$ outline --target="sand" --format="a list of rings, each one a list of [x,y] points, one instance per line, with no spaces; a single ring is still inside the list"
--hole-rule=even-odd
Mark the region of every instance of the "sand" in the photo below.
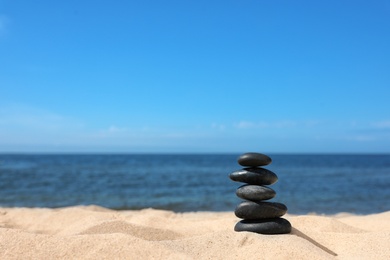
[[[262,235],[246,232],[234,232],[233,227],[238,220],[232,212],[210,212],[176,213],[168,211],[149,209],[133,211],[117,211],[95,206],[80,206],[57,209],[37,208],[0,208],[0,259],[390,259],[390,212],[363,216],[340,214],[332,216],[306,215],[288,215],[284,216],[293,224],[293,233],[286,235]]]

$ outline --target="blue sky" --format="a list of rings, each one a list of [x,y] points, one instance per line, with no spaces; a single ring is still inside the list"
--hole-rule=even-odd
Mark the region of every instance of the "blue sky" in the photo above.
[[[257,151],[267,153],[328,153],[333,152],[390,153],[390,1],[268,1],[256,0],[234,1],[178,1],[30,1],[0,0],[0,152],[238,152]]]

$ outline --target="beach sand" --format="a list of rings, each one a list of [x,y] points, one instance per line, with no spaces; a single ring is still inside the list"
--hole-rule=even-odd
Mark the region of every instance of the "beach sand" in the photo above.
[[[210,212],[176,213],[168,211],[149,209],[133,211],[117,211],[95,206],[80,206],[57,209],[39,208],[0,208],[0,259],[390,259],[390,212],[361,216],[346,214],[339,214],[332,216],[306,215],[288,215],[284,216],[292,223],[293,229],[292,234],[282,235],[263,235],[246,232],[234,232],[233,227],[238,220],[232,212]]]

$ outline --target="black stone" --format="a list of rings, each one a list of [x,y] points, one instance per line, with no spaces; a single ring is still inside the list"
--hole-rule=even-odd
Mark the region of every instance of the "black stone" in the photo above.
[[[239,164],[243,166],[255,167],[260,166],[264,166],[270,164],[272,161],[272,159],[268,156],[264,154],[258,153],[246,153],[239,156],[238,161]]]
[[[244,201],[237,206],[235,210],[235,214],[238,218],[247,219],[256,219],[275,218],[283,216],[287,212],[287,208],[284,204],[275,202],[262,202]]]
[[[244,199],[252,201],[256,201],[272,199],[276,194],[276,192],[272,189],[264,186],[252,185],[243,185],[236,190],[236,195],[241,198]]]
[[[271,218],[273,219],[251,220],[242,220],[235,225],[234,230],[238,232],[245,231],[253,232],[261,234],[287,234],[291,232],[291,225],[289,221],[285,219],[281,218]]]
[[[271,171],[264,168],[244,168],[244,169],[237,171],[234,172],[229,175],[230,179],[234,181],[257,185],[270,185],[276,182],[278,179],[277,175]]]

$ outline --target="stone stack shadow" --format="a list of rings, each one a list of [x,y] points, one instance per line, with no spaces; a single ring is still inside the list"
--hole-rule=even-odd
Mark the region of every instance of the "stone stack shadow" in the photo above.
[[[264,234],[285,234],[291,232],[291,225],[289,221],[281,217],[287,212],[287,208],[284,204],[275,202],[264,202],[273,198],[277,194],[274,190],[266,186],[274,184],[278,179],[277,175],[271,171],[260,166],[267,166],[272,162],[271,158],[266,155],[258,153],[245,153],[238,158],[238,163],[246,168],[230,173],[230,179],[234,181],[247,183],[239,187],[236,191],[237,196],[245,200],[236,207],[235,214],[238,218],[244,219],[235,224],[234,231],[246,231]]]

